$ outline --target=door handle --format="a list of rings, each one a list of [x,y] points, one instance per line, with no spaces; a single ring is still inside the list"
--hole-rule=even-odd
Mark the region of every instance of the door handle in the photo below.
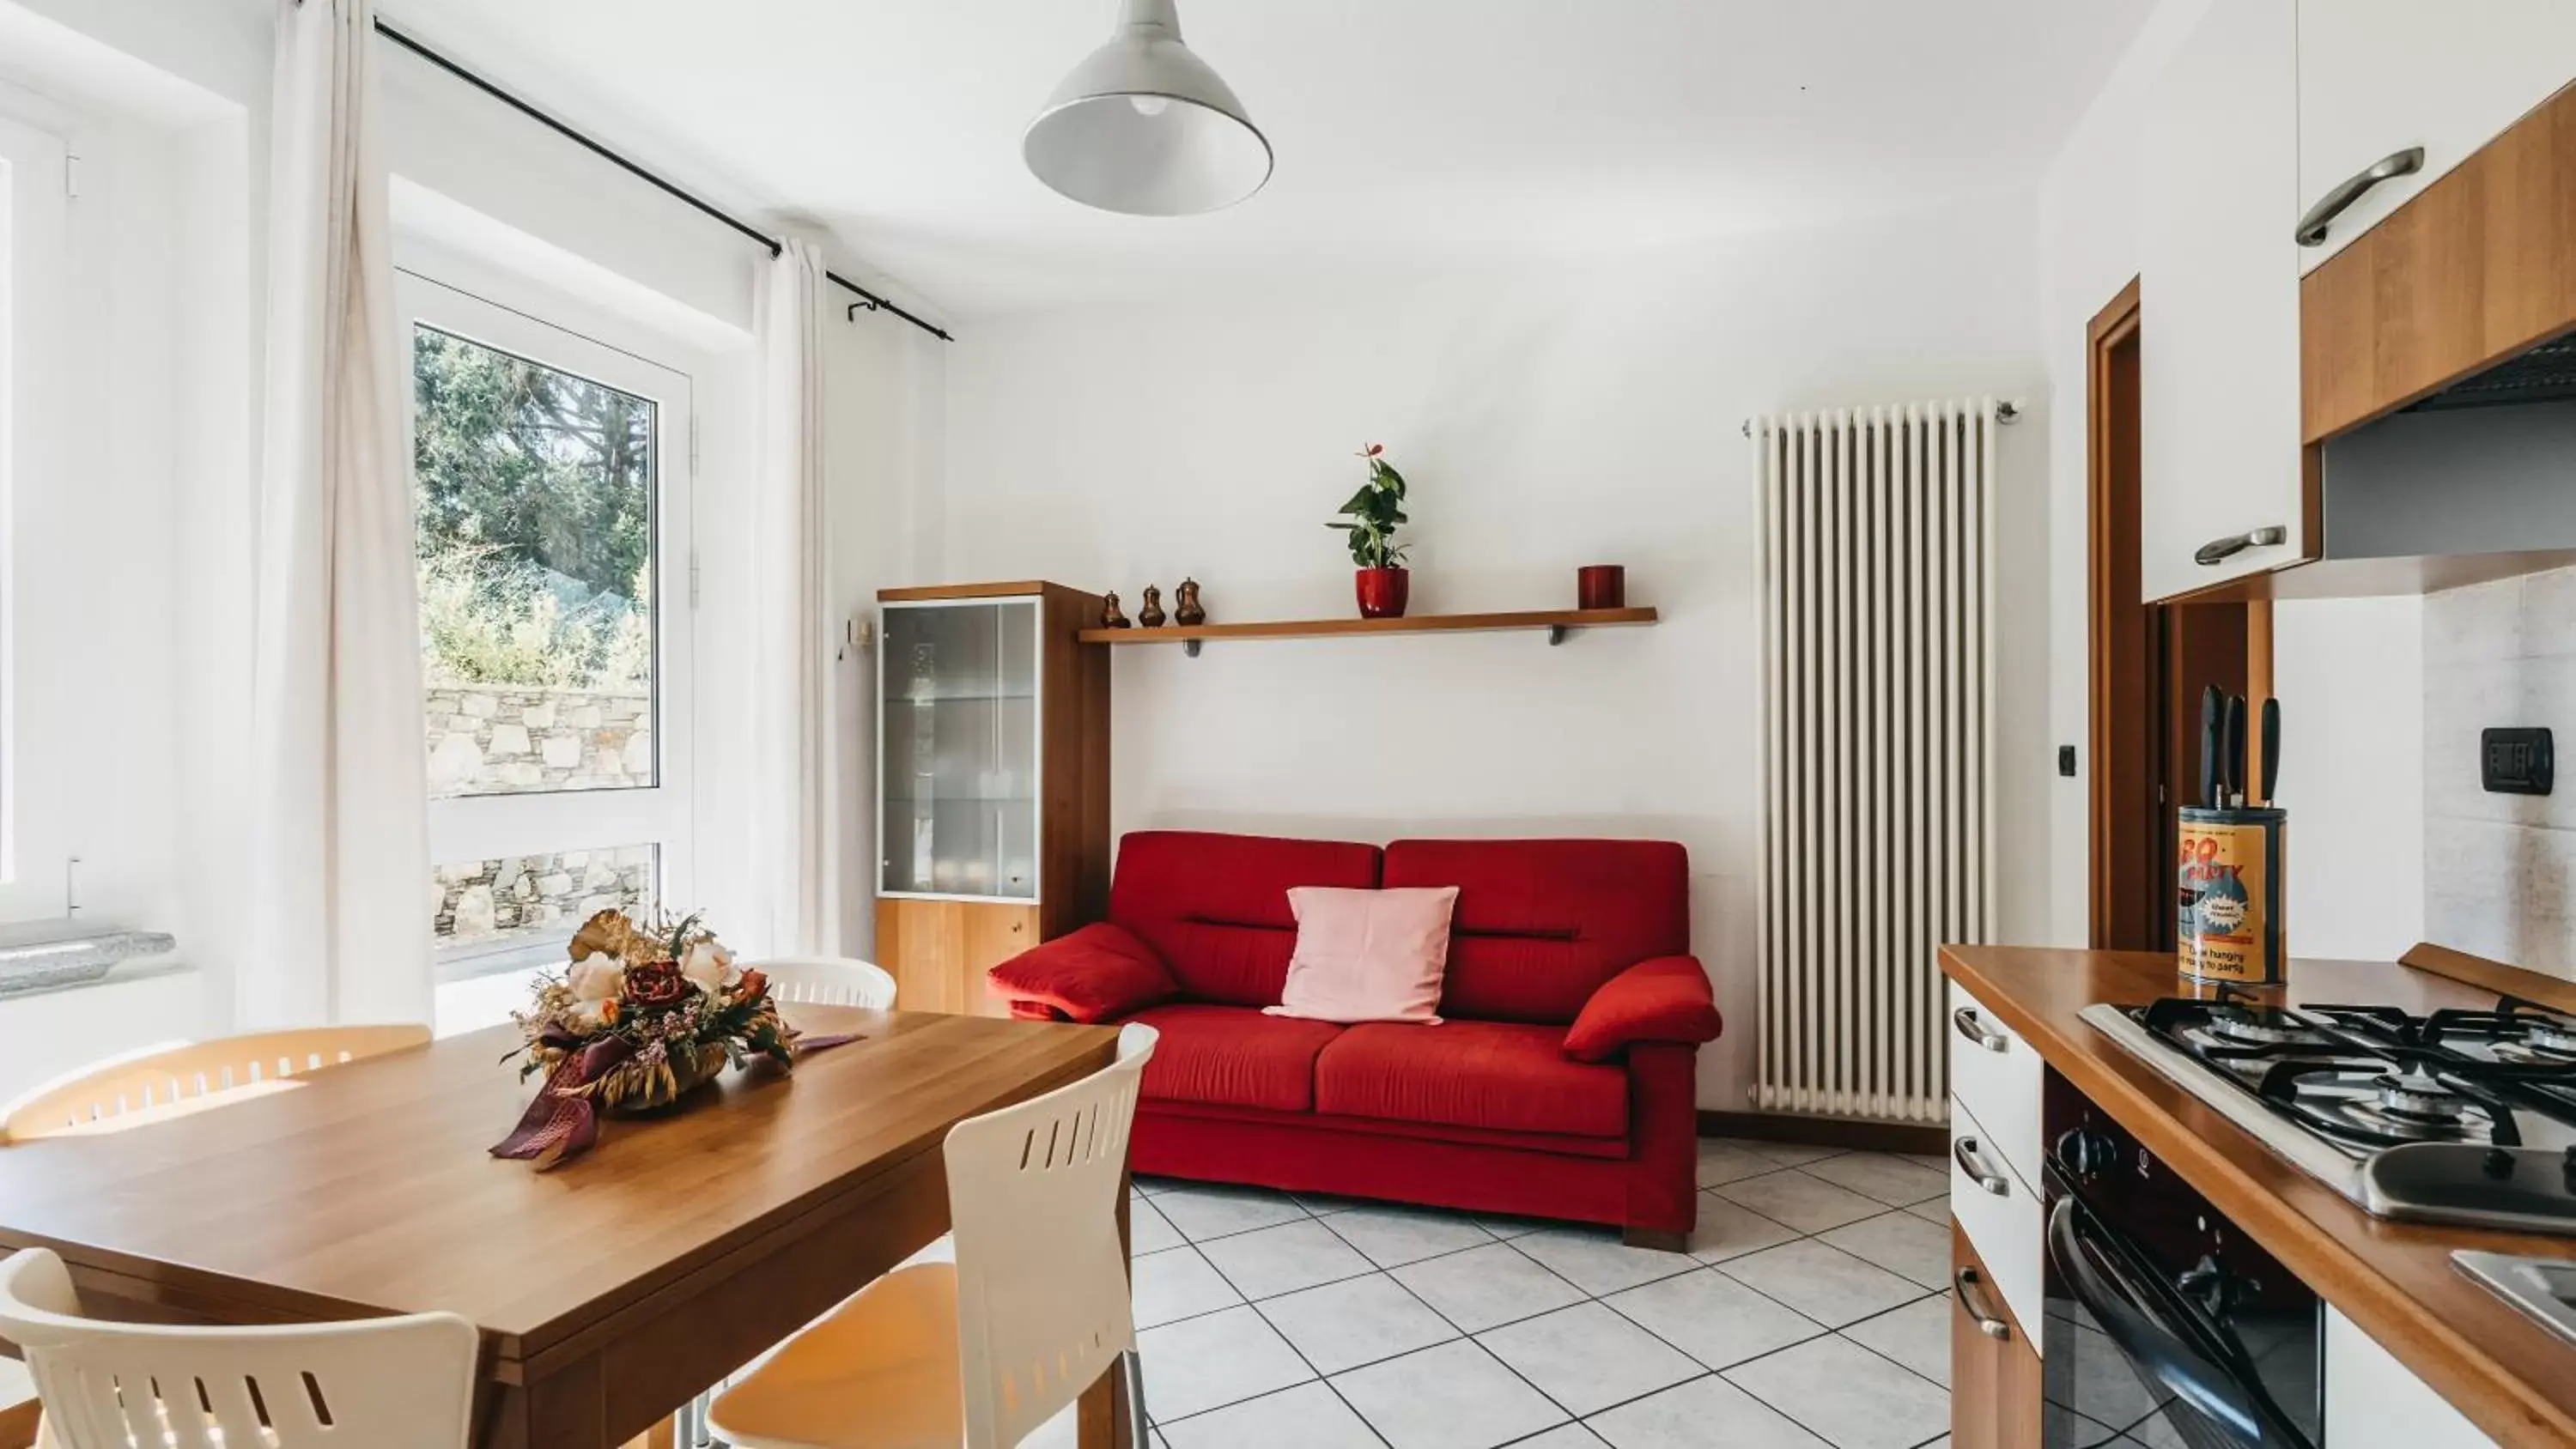
[[[1980,1333],[1991,1339],[2005,1342],[2011,1338],[2011,1330],[2008,1321],[1989,1311],[1981,1302],[1982,1295],[1975,1290],[1983,1280],[1974,1267],[1962,1265],[1955,1270],[1954,1283],[1961,1307],[1973,1320]]]
[[[1986,1169],[1978,1159],[1981,1149],[1977,1138],[1963,1136],[1953,1140],[1953,1157],[1959,1166],[1978,1187],[1990,1195],[2005,1197],[2010,1195],[2010,1183],[2002,1174]]]
[[[1957,1032],[1972,1043],[1990,1052],[2001,1054],[2009,1052],[2009,1038],[2001,1033],[1990,1030],[1981,1022],[1975,1007],[1962,1007],[1954,1011],[1952,1019]]]
[[[2276,546],[2286,542],[2287,535],[2285,526],[2274,525],[2256,529],[2248,532],[2213,540],[2197,549],[2194,556],[2197,564],[2214,567],[2250,547]]]
[[[2334,187],[2299,220],[2295,234],[2297,245],[2316,248],[2326,241],[2332,222],[2370,190],[2381,183],[2421,171],[2425,157],[2424,149],[2418,146],[2404,149],[2389,155]]]

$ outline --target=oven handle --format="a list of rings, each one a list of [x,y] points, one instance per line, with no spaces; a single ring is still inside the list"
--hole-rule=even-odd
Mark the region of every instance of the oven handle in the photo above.
[[[2254,1449],[2278,1442],[2267,1437],[2263,1420],[2234,1376],[2142,1311],[2129,1293],[2095,1266],[2086,1248],[2076,1199],[2062,1196],[2051,1209],[2047,1229],[2048,1253],[2075,1298],[2129,1359],[2198,1413],[2234,1445]]]

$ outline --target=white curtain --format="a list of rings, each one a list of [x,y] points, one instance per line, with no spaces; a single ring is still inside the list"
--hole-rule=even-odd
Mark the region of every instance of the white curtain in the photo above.
[[[765,741],[761,817],[768,859],[772,951],[839,955],[844,949],[840,895],[840,774],[835,750],[842,726],[833,675],[838,633],[831,572],[832,526],[824,458],[824,261],[812,244],[790,238],[763,281],[763,429],[755,551],[763,584],[757,710]]]
[[[404,451],[406,394],[396,313],[386,175],[377,130],[372,0],[277,0],[267,268],[268,299],[253,702],[254,740],[246,951],[234,998],[244,1026],[340,1021],[429,1021],[432,1001],[426,785],[411,485]]]

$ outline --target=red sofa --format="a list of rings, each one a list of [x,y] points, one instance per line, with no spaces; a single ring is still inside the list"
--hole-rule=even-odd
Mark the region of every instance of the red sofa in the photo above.
[[[1619,1225],[1630,1241],[1678,1249],[1695,1222],[1695,1050],[1721,1030],[1706,975],[1689,953],[1686,852],[1674,842],[1590,840],[1422,840],[1376,845],[1182,832],[1136,832],[1121,840],[1107,921],[1084,927],[994,967],[989,983],[1019,1017],[1150,1024],[1161,1032],[1132,1138],[1133,1169],[1145,1173]],[[1296,933],[1285,891],[1297,886],[1459,886],[1439,1025],[1337,1025],[1261,1014],[1280,999]]]

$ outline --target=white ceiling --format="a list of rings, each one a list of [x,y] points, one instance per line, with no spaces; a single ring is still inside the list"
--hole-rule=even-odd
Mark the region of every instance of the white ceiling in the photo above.
[[[386,0],[387,15],[426,41],[642,159],[742,204],[810,217],[835,232],[846,255],[954,316],[1083,303],[1199,279],[1461,264],[1638,248],[1880,212],[2029,185],[2152,8],[2153,0],[1181,0],[1187,40],[1230,81],[1278,153],[1267,190],[1234,210],[1193,219],[1134,219],[1091,212],[1050,193],[1017,158],[1021,129],[1064,71],[1108,34],[1115,6],[1101,0]]]

